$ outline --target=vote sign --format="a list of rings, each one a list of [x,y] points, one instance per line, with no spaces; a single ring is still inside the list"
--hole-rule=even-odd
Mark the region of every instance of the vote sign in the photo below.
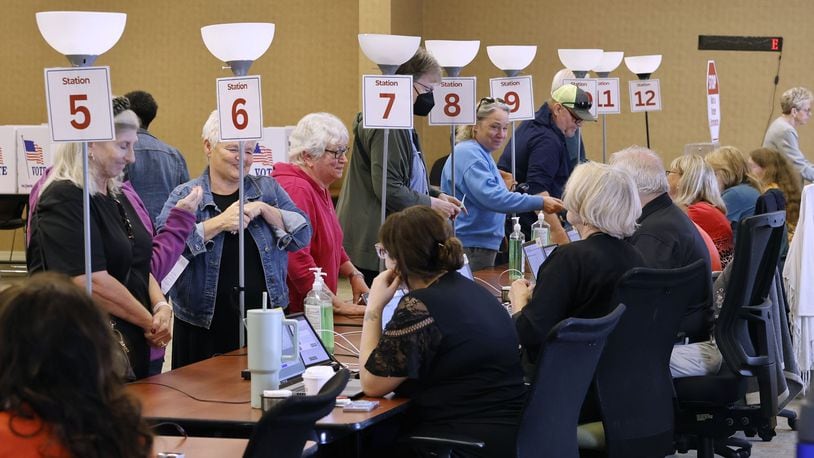
[[[262,138],[263,121],[262,112],[261,83],[260,76],[244,76],[238,77],[217,78],[216,82],[217,94],[217,105],[220,127],[220,141],[256,140]]]
[[[597,92],[598,85],[596,79],[588,78],[575,79],[563,79],[563,84],[571,84],[576,86],[588,94],[592,103],[589,111],[591,115],[595,117],[598,115]]]
[[[500,78],[490,79],[491,98],[502,98],[510,108],[509,119],[511,121],[533,119],[535,110],[532,87],[532,76],[518,76],[520,77]]]
[[[413,129],[413,80],[411,75],[363,75],[362,93],[363,103],[363,128],[380,128]]]
[[[441,83],[434,90],[435,105],[429,116],[429,125],[471,125],[475,123],[476,117],[476,77],[451,77],[443,78]]]
[[[637,80],[629,81],[629,89],[631,112],[661,111],[662,109],[660,90],[660,84],[658,79],[650,80]]]
[[[600,78],[595,80],[597,81],[597,93],[595,101],[599,114],[617,114],[621,113],[620,83],[618,78]]]
[[[100,141],[112,141],[116,137],[113,122],[111,87],[110,82],[109,67],[65,68],[50,68],[45,70],[46,95],[48,118],[52,141],[57,142]]]

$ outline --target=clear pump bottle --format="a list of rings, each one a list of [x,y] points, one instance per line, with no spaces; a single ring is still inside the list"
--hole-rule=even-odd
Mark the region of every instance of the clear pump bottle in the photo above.
[[[523,251],[522,246],[525,241],[525,237],[521,230],[521,226],[519,222],[519,217],[512,217],[513,223],[513,230],[509,238],[509,278],[512,280],[518,279],[523,277]]]
[[[537,213],[538,218],[536,222],[532,224],[531,229],[531,235],[532,239],[536,241],[538,245],[542,246],[546,246],[550,244],[550,226],[544,219],[544,214],[542,210]]]
[[[308,269],[313,271],[314,275],[314,282],[312,288],[305,298],[304,303],[305,316],[319,335],[323,343],[330,353],[334,353],[334,330],[333,309],[331,296],[327,290],[322,277],[327,275],[318,267]]]

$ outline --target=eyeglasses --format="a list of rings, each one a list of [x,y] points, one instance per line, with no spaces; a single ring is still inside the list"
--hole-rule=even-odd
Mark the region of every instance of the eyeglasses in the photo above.
[[[479,111],[482,105],[487,104],[492,104],[496,103],[505,104],[506,102],[501,98],[483,97],[485,98],[481,98],[477,106],[476,111]]]
[[[420,81],[414,80],[414,84],[417,84],[426,90],[425,91],[424,93],[432,93],[434,89],[432,86],[428,86],[419,82]],[[417,89],[416,92],[418,93]]]
[[[381,243],[375,243],[374,247],[379,258],[384,260],[388,256],[388,252],[383,246]]]
[[[341,156],[342,157],[346,155],[348,149],[347,147],[343,147],[341,148],[337,148],[337,150],[332,150],[325,148],[325,152],[333,154],[334,160],[339,160]]]
[[[125,209],[122,204],[119,200],[114,198],[113,200],[116,204],[123,224],[128,238],[131,242],[135,240],[132,224],[127,215]]]
[[[568,112],[575,124],[580,125],[583,121],[582,119],[577,116],[569,109],[564,105],[563,104],[563,108]]]

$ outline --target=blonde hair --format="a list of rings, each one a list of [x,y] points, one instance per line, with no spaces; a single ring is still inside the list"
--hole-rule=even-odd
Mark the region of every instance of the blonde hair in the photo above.
[[[349,139],[349,134],[344,124],[333,114],[322,112],[307,114],[299,121],[289,137],[289,160],[299,165],[305,165],[303,155],[306,154],[315,159],[319,159],[324,155],[329,144],[334,143],[347,143]]]
[[[82,189],[84,185],[82,151],[82,143],[62,143],[57,146],[53,156],[53,166],[41,189],[40,196],[44,193],[45,189],[53,182],[67,180]],[[117,137],[119,133],[131,130],[137,130],[139,126],[138,116],[132,111],[128,109],[123,110],[114,117],[115,132]],[[102,193],[102,189],[97,188],[95,180],[99,173],[96,169],[95,162],[91,160],[89,164],[89,170],[88,191],[90,195],[96,195]],[[107,180],[107,192],[114,196],[120,193],[124,172]],[[109,143],[107,142],[93,142],[97,143]]]
[[[596,162],[586,162],[576,167],[567,182],[563,196],[563,201],[567,210],[576,214],[583,223],[594,227],[600,231],[618,239],[629,237],[635,232],[637,226],[636,221],[641,214],[641,204],[638,191],[631,175],[624,170]]]
[[[723,146],[711,152],[705,156],[705,160],[711,167],[714,171],[716,176],[721,179],[722,187],[721,192],[733,186],[746,183],[760,192],[761,188],[759,182],[749,171],[747,160],[744,154],[734,146]]]
[[[700,201],[707,202],[726,214],[726,208],[720,193],[716,177],[712,168],[707,164],[702,156],[695,154],[681,156],[673,160],[670,166],[671,171],[674,171],[680,175],[675,196],[673,198],[674,202],[685,206],[689,206]]]
[[[783,114],[789,115],[793,107],[799,110],[805,101],[811,101],[814,96],[809,89],[802,87],[796,87],[787,90],[782,95],[780,99],[781,110]]]
[[[485,98],[481,100],[477,107],[476,120],[476,124],[480,122],[487,117],[494,111],[499,109],[504,110],[507,114],[511,111],[508,105],[498,99]],[[456,128],[456,144],[474,138],[474,125],[461,125]],[[493,100],[490,102],[486,100]]]

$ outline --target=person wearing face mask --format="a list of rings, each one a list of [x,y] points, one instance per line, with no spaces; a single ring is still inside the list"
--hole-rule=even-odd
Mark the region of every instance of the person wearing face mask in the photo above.
[[[476,124],[472,126],[459,126],[457,133],[457,142],[454,152],[456,158],[455,169],[456,182],[454,191],[451,182],[452,162],[448,159],[441,174],[442,191],[462,200],[466,196],[467,213],[455,219],[456,236],[461,240],[473,271],[493,266],[504,234],[504,214],[515,212],[530,212],[542,209],[549,214],[563,210],[560,199],[538,195],[525,195],[509,191],[490,153],[501,147],[506,138],[509,121],[509,108],[502,99],[482,98],[476,109]]]
[[[343,246],[353,262],[364,275],[366,284],[370,284],[378,273],[379,259],[373,246],[376,241],[381,217],[381,179],[387,180],[386,209],[389,214],[414,205],[431,206],[453,219],[461,212],[460,201],[430,186],[421,146],[415,130],[399,129],[390,130],[386,177],[382,177],[382,163],[384,138],[382,129],[364,129],[361,112],[353,122],[354,141],[347,176],[341,190],[337,206],[337,213],[344,235]],[[439,64],[425,49],[419,48],[415,55],[397,69],[396,74],[413,76],[413,111],[416,116],[427,116],[434,106],[433,88],[441,82],[441,72]]]
[[[552,92],[551,99],[544,103],[536,113],[534,119],[523,121],[507,145],[498,161],[498,169],[511,172],[511,142],[515,142],[515,181],[528,184],[528,193],[535,194],[546,192],[552,197],[561,198],[566,183],[573,169],[572,160],[566,145],[566,139],[574,137],[584,121],[597,121],[589,112],[592,104],[589,94],[571,84],[565,84]],[[525,232],[536,219],[535,213],[522,213],[520,222]],[[561,230],[559,222],[548,220],[552,223],[552,235]]]

